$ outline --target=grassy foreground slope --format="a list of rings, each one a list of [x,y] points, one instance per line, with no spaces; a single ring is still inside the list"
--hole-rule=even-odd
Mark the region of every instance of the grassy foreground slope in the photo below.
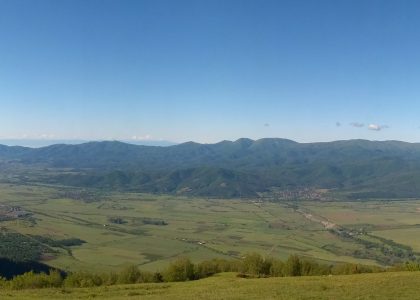
[[[234,273],[222,273],[206,279],[188,282],[151,284],[119,285],[115,286],[95,288],[59,289],[49,289],[14,291],[0,291],[0,299],[88,299],[96,298],[105,299],[286,299],[386,299],[420,299],[420,272],[393,272],[387,273],[331,276],[293,277],[254,279],[247,279],[237,278]]]

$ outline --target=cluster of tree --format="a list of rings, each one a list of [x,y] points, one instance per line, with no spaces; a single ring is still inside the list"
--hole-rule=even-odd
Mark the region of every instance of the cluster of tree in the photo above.
[[[76,238],[62,239],[56,240],[49,237],[36,235],[32,235],[31,237],[43,244],[45,244],[52,247],[60,247],[60,248],[64,247],[79,246],[85,243],[86,243],[86,241]]]
[[[101,194],[99,194],[96,190],[95,192],[86,190],[81,190],[69,189],[59,194],[55,197],[60,198],[66,198],[71,199],[78,200],[89,203],[89,202],[93,202],[97,201],[101,198]]]
[[[123,224],[127,223],[127,221],[120,217],[108,217],[108,222],[115,224]]]
[[[352,235],[350,231],[344,228],[339,229],[331,229],[330,232],[340,237],[341,238],[351,240],[363,246],[363,250],[359,249],[350,254],[357,258],[374,260],[383,265],[391,265],[400,264],[406,261],[413,261],[417,259],[417,257],[412,248],[409,246],[397,243],[391,240],[368,234],[364,234],[370,238],[368,239],[362,238],[357,235]]]
[[[60,287],[89,287],[122,284],[170,282],[190,281],[208,277],[221,272],[238,272],[239,277],[273,277],[327,275],[332,274],[337,275],[381,272],[386,270],[378,267],[349,264],[327,265],[299,258],[298,256],[292,255],[285,261],[272,258],[265,258],[258,254],[252,253],[239,260],[214,259],[195,264],[187,258],[180,258],[171,263],[163,272],[148,272],[139,270],[137,266],[128,266],[119,272],[95,273],[82,271],[66,274],[53,270],[48,273],[35,273],[31,271],[8,280],[0,279],[0,287],[14,289]],[[412,263],[397,266],[394,270],[420,270],[420,265]]]
[[[0,235],[0,257],[8,258],[14,261],[36,261],[40,259],[42,253],[49,252],[53,252],[53,251],[36,240],[34,239],[18,233],[8,232]]]
[[[0,288],[8,288],[16,290],[21,289],[33,289],[44,288],[61,287],[64,281],[64,278],[60,272],[56,270],[51,270],[47,273],[36,273],[33,271],[27,272],[21,275],[15,276],[12,280],[7,280],[4,278],[0,277]]]
[[[249,276],[266,277],[300,276],[332,275],[344,275],[366,273],[381,272],[386,269],[374,266],[368,266],[357,264],[334,264],[336,265],[321,264],[314,261],[300,258],[296,255],[292,255],[285,261],[272,258],[263,258],[260,254],[253,253],[245,256],[241,262],[239,271],[245,277]]]
[[[61,239],[57,240],[49,237],[34,235],[25,235],[15,232],[3,232],[0,236],[0,257],[9,259],[16,262],[32,262],[41,260],[42,255],[47,253],[52,254],[58,252],[54,248],[62,248],[68,250],[69,247],[82,245],[86,241],[76,238]]]
[[[160,219],[148,218],[144,218],[142,221],[143,224],[148,225],[155,225],[162,226],[167,225],[169,224],[165,221]]]

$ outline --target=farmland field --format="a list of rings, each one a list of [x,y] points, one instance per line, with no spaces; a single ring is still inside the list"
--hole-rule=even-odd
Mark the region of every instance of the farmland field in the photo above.
[[[420,222],[420,200],[405,200],[365,202],[317,201],[263,201],[255,199],[212,199],[116,192],[106,193],[95,190],[79,190],[66,187],[18,185],[2,184],[0,188],[0,204],[17,207],[29,215],[0,222],[2,232],[17,232],[29,237],[42,236],[56,240],[69,239],[80,239],[86,243],[69,247],[52,247],[53,251],[42,256],[42,260],[49,265],[67,270],[117,270],[128,264],[135,264],[144,270],[159,271],[176,257],[187,256],[196,262],[215,257],[235,259],[248,252],[257,252],[263,255],[284,258],[293,253],[309,258],[331,262],[348,262],[368,264],[387,264],[379,246],[385,239],[397,242],[389,247],[412,247],[414,252],[420,250],[419,226]],[[375,247],[365,245],[366,241],[374,243]]]

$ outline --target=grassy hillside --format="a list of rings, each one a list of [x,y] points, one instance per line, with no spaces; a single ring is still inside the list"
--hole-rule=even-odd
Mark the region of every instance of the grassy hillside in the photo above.
[[[208,299],[282,299],[286,300],[295,299],[329,299],[333,300],[374,299],[383,300],[390,299],[420,299],[418,284],[420,280],[420,272],[395,272],[389,273],[331,276],[295,277],[248,279],[237,278],[234,273],[223,273],[210,278],[197,281],[174,283],[121,285],[97,288],[57,289],[49,289],[14,291],[0,291],[0,299],[10,299],[14,298],[21,299],[91,299],[95,298],[106,299]]]

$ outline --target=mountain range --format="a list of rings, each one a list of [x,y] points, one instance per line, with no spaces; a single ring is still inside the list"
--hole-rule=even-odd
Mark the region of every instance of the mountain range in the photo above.
[[[224,141],[213,144],[202,144],[191,142],[165,147],[135,145],[116,141],[92,142],[74,145],[59,144],[38,148],[0,145],[0,159],[3,167],[13,165],[31,169],[36,168],[50,170],[46,176],[40,176],[37,180],[50,183],[82,187],[89,187],[159,193],[169,193],[198,196],[219,197],[254,197],[269,190],[325,189],[344,192],[351,198],[382,198],[417,197],[420,192],[420,144],[395,141],[382,141],[352,140],[318,143],[300,143],[285,139],[271,138],[255,140],[243,138],[235,141]]]

